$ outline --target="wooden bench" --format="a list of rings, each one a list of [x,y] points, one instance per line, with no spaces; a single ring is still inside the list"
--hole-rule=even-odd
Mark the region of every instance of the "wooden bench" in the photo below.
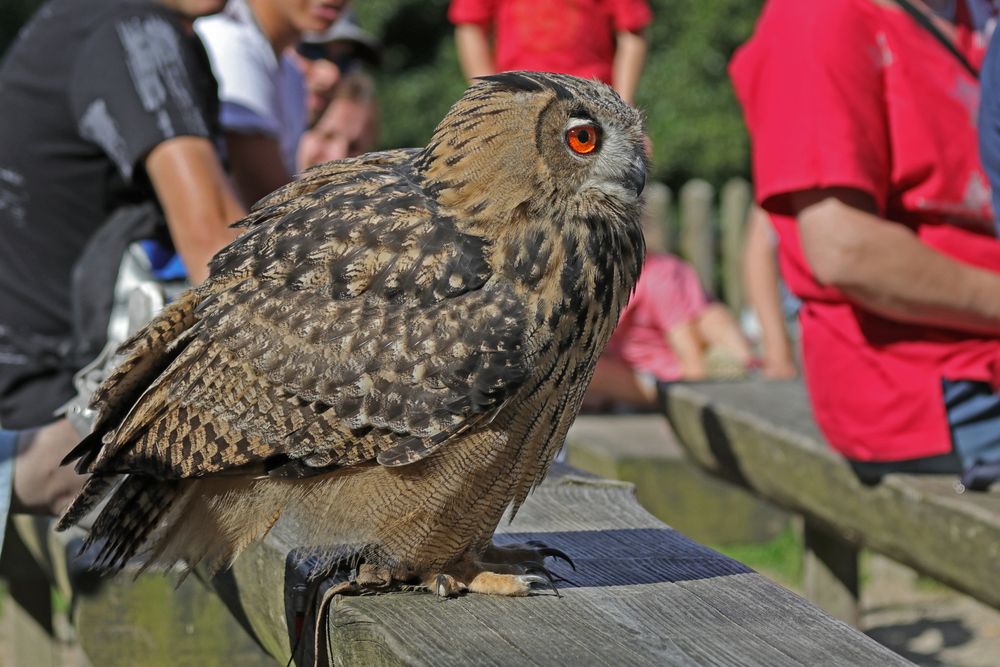
[[[663,396],[663,408],[682,445],[700,467],[803,516],[805,527],[805,585],[807,597],[836,616],[853,623],[857,621],[858,549],[870,548],[995,607],[1000,607],[1000,493],[956,493],[954,477],[892,474],[876,486],[862,486],[846,462],[827,446],[812,417],[806,393],[800,382],[746,381],[672,385]]]
[[[775,538],[790,525],[793,516],[756,497],[749,491],[719,479],[692,462],[678,442],[665,418],[659,413],[642,414],[589,414],[579,416],[568,432],[564,449],[566,463],[599,476],[632,483],[641,506],[665,523],[698,542],[713,545],[737,545],[766,542]]]
[[[907,661],[737,562],[692,541],[655,519],[636,503],[630,485],[584,476],[567,467],[557,467],[534,493],[513,522],[502,524],[497,541],[541,540],[572,555],[578,571],[556,562],[552,571],[570,581],[560,585],[560,597],[543,590],[528,598],[516,599],[474,595],[444,601],[422,591],[335,598],[322,633],[330,644],[332,664],[399,665],[669,665],[741,664],[746,665],[905,665]],[[295,550],[296,519],[289,514],[264,541],[247,551],[232,569],[207,582],[219,596],[213,602],[197,591],[186,594],[209,606],[222,599],[236,623],[225,624],[212,611],[209,632],[217,634],[242,626],[276,661],[285,664],[300,627],[305,639],[295,664],[310,664],[314,608],[301,585],[306,573]],[[157,598],[158,613],[135,613],[138,607],[119,601],[102,605],[106,615],[121,609],[126,617],[87,623],[85,607],[76,614],[82,642],[96,664],[235,664],[231,651],[242,650],[243,643],[232,637],[213,642],[202,637],[200,662],[164,624],[186,621],[188,634],[203,637],[202,618],[191,614],[191,602]],[[165,656],[150,654],[153,636],[174,638]],[[104,584],[129,597],[128,572]],[[160,582],[164,574],[143,574],[130,589],[140,589],[149,578]],[[202,586],[193,576],[183,586]]]
[[[138,665],[143,667],[237,665],[244,667],[274,667],[275,663],[213,591],[196,576],[188,576],[179,586],[176,574],[150,571],[135,579],[136,568],[131,565],[115,577],[104,577],[89,568],[87,558],[75,559],[84,534],[76,528],[66,533],[54,533],[50,520],[23,516],[13,517],[3,550],[3,575],[9,586],[3,609],[7,642],[5,664],[46,667]],[[81,650],[71,654],[54,633],[50,589],[71,603],[72,621]],[[83,652],[90,661],[79,661]]]

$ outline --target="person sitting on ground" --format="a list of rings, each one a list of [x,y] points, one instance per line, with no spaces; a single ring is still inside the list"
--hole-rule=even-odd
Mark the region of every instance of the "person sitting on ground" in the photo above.
[[[768,0],[752,38],[735,54],[730,71],[752,141],[756,196],[777,229],[782,275],[803,303],[800,316],[804,370],[815,419],[830,444],[849,460],[863,481],[873,482],[892,471],[958,473],[981,480],[980,469],[1000,464],[1000,243],[995,236],[989,189],[978,156],[975,123],[979,89],[975,71],[984,47],[965,0]]]
[[[518,0],[451,0],[447,16],[456,27],[455,35],[461,69],[468,80],[502,71],[515,70],[547,71],[598,79],[612,86],[627,103],[634,104],[636,90],[645,61],[647,46],[644,31],[653,18],[647,0],[588,0],[541,2]]]
[[[342,15],[348,0],[230,0],[223,12],[197,21],[195,27],[206,46],[218,82],[221,107],[220,118],[225,135],[231,172],[243,202],[248,207],[276,189],[290,182],[296,174],[298,145],[307,123],[306,92],[303,75],[298,65],[293,51],[305,34],[322,34]]]
[[[604,353],[600,358],[585,398],[585,406],[596,408],[615,403],[644,408],[656,405],[658,384],[683,380],[702,380],[710,375],[710,366],[727,367],[726,373],[743,372],[753,363],[751,351],[735,320],[724,305],[708,299],[697,274],[689,264],[669,254],[649,254],[646,260],[635,290]]]

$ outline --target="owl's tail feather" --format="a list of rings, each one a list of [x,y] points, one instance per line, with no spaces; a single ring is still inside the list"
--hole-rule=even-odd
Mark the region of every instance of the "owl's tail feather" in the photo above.
[[[76,524],[96,506],[109,490],[118,480],[118,476],[95,476],[89,478],[80,492],[71,503],[60,518],[56,526],[56,531],[63,531]]]
[[[82,550],[86,550],[103,538],[95,563],[104,569],[119,570],[138,552],[177,498],[181,482],[176,480],[164,481],[137,474],[128,476],[117,489],[96,520]]]

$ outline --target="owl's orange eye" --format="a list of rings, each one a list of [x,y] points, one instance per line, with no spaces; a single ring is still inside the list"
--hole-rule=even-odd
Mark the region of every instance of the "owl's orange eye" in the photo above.
[[[585,155],[591,153],[597,148],[598,140],[598,130],[596,126],[587,124],[589,125],[580,125],[569,129],[566,134],[566,140],[569,147],[572,151],[578,154]]]

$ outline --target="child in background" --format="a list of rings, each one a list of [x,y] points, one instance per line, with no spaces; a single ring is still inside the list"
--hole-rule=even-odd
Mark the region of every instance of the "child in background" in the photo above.
[[[456,27],[456,42],[461,68],[468,79],[510,70],[548,71],[569,74],[585,78],[596,78],[612,86],[627,103],[634,104],[635,93],[645,60],[647,45],[644,31],[653,18],[647,0],[584,0],[539,2],[535,0],[451,0],[448,17]]]
[[[300,142],[298,155],[299,169],[303,170],[324,162],[358,156],[375,149],[378,141],[379,115],[373,79],[363,71],[353,70],[342,76],[330,92],[330,98],[319,118],[305,133]]]
[[[752,365],[752,353],[736,322],[724,305],[708,300],[697,274],[690,265],[675,256],[657,253],[648,256],[634,293],[623,313],[606,350],[600,359],[585,399],[585,407],[599,408],[613,402],[639,407],[655,406],[658,383],[682,380],[701,380],[711,375],[709,366],[727,366],[729,374],[743,372]]]

